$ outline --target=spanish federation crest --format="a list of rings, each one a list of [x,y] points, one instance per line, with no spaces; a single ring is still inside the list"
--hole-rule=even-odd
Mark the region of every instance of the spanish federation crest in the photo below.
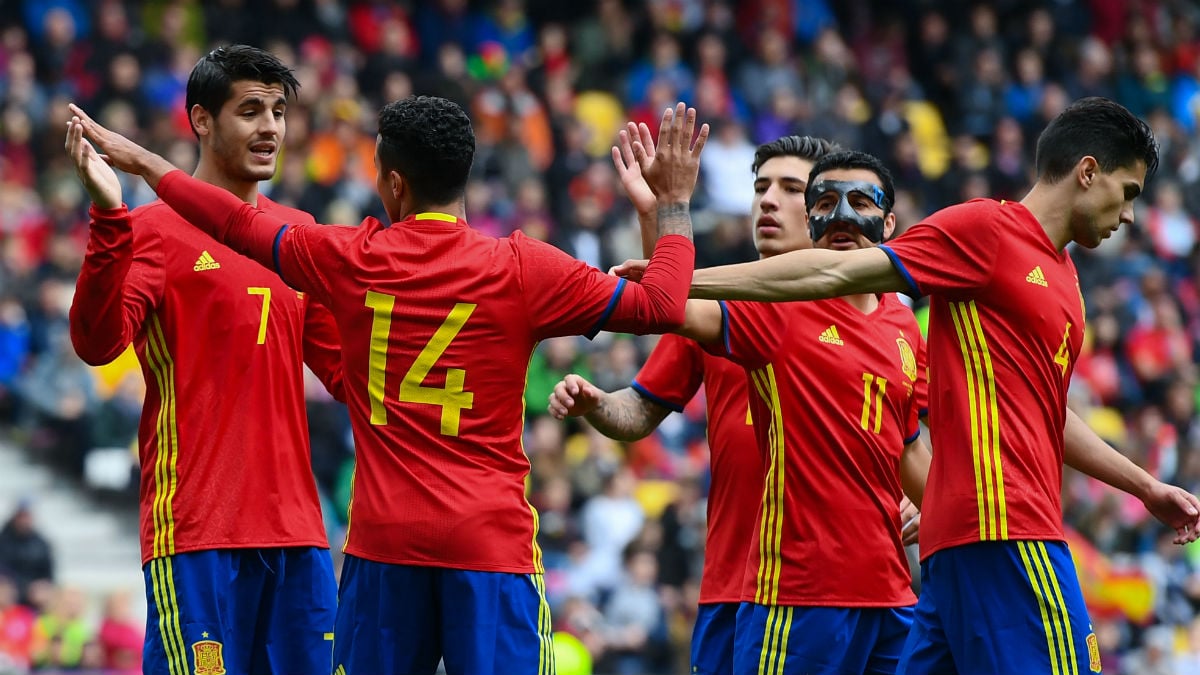
[[[913,349],[905,338],[902,336],[896,339],[900,354],[902,371],[911,381],[915,382],[918,376],[916,359]]]
[[[223,659],[223,643],[211,640],[202,640],[192,644],[195,667],[194,671],[195,675],[226,675]]]
[[[1100,654],[1098,644],[1098,638],[1094,632],[1087,635],[1086,642],[1088,648],[1089,658],[1089,665],[1091,672],[1100,673],[1102,669]]]

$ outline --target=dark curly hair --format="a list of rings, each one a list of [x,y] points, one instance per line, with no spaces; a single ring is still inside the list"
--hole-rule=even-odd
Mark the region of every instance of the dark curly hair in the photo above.
[[[189,115],[194,105],[199,105],[215,116],[231,97],[233,82],[250,81],[282,85],[286,98],[294,97],[300,85],[292,70],[271,53],[249,45],[232,45],[217,48],[202,57],[192,69],[187,83],[185,105]]]
[[[759,145],[756,151],[751,169],[754,174],[770,159],[783,156],[792,156],[814,162],[829,153],[841,149],[837,145],[823,138],[808,136],[790,135],[781,137],[773,141]]]
[[[385,105],[379,113],[379,159],[382,171],[398,171],[405,178],[418,205],[448,204],[462,198],[470,174],[475,148],[475,137],[469,117],[459,105],[447,99],[430,96],[412,96]]]
[[[1148,176],[1156,171],[1159,161],[1158,145],[1148,124],[1114,101],[1101,97],[1087,97],[1078,100],[1067,107],[1046,127],[1039,137],[1036,148],[1035,161],[1038,178],[1053,183],[1068,175],[1082,157],[1089,155],[1095,157],[1102,172],[1109,173],[1120,168],[1132,168],[1139,160],[1145,163]]]
[[[878,177],[885,196],[885,204],[881,205],[885,213],[890,213],[895,201],[895,190],[893,178],[890,172],[882,162],[874,156],[860,151],[848,150],[828,154],[817,160],[812,169],[808,178],[808,186],[805,197],[810,209],[816,202],[819,195],[813,194],[817,176],[827,171],[843,169],[863,169],[871,171]]]

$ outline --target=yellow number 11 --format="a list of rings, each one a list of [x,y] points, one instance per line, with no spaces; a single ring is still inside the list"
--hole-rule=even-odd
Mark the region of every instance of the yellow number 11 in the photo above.
[[[446,368],[444,387],[430,387],[423,384],[437,362],[468,320],[477,305],[466,303],[457,303],[408,369],[401,382],[398,400],[404,402],[441,406],[440,434],[456,437],[459,433],[461,410],[473,408],[473,392],[464,391],[465,370],[458,368]],[[373,315],[368,366],[368,395],[371,412],[370,422],[374,425],[386,425],[388,418],[384,402],[385,394],[387,355],[395,296],[369,291],[364,305],[373,310]]]
[[[886,392],[887,379],[868,373],[863,373],[862,378],[864,382],[864,399],[860,424],[862,429],[872,431],[877,434],[881,432],[883,409],[883,403]],[[874,410],[875,420],[871,430],[870,419],[872,409]],[[874,405],[872,405],[872,384],[875,384]]]

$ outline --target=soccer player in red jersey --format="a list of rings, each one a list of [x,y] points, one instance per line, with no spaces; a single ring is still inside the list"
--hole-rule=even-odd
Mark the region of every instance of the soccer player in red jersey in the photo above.
[[[825,298],[854,293],[896,291],[930,295],[931,435],[936,448],[928,483],[921,540],[922,592],[900,673],[1074,673],[1100,670],[1098,648],[1063,534],[1060,495],[1063,463],[1138,497],[1155,517],[1176,530],[1176,544],[1197,540],[1200,504],[1192,494],[1157,480],[1100,439],[1066,405],[1067,386],[1083,339],[1084,311],[1075,268],[1065,248],[1071,242],[1093,249],[1121,225],[1133,222],[1133,203],[1159,158],[1150,127],[1118,104],[1098,97],[1075,101],[1047,126],[1037,142],[1035,185],[1021,202],[975,200],[940,211],[882,248],[857,251],[803,251],[758,262],[697,271],[692,290],[696,296],[773,300]]]
[[[471,230],[464,219],[463,195],[474,153],[474,135],[466,112],[450,101],[432,97],[412,97],[386,105],[380,113],[376,152],[377,190],[393,223],[383,224],[370,217],[358,227],[295,225],[209,190],[158,156],[99,126],[75,107],[70,140],[78,145],[84,132],[122,169],[142,175],[164,200],[196,224],[327,304],[340,331],[357,460],[338,609],[334,659],[336,673],[433,673],[442,658],[450,674],[553,673],[550,612],[544,598],[540,553],[536,544],[537,516],[524,495],[529,464],[521,446],[524,380],[535,343],[549,336],[592,333],[601,329],[638,332],[667,331],[681,324],[694,257],[688,208],[708,127],[703,126],[692,148],[696,112],[680,106],[664,114],[660,147],[652,156],[638,145],[637,160],[658,198],[658,241],[642,284],[630,283],[585,265],[553,247],[517,234],[500,240]]]
[[[311,462],[302,381],[305,362],[339,398],[343,397],[336,329],[327,310],[283,284],[278,277],[193,227],[161,200],[128,212],[114,173],[76,145],[72,157],[93,202],[88,246],[70,315],[71,336],[80,358],[93,365],[108,363],[133,343],[148,386],[140,424],[142,554],[148,607],[144,668],[147,673],[211,672],[313,674],[330,672],[337,590]],[[229,46],[208,53],[192,70],[187,87],[187,109],[201,148],[195,177],[231,200],[239,200],[294,223],[314,223],[308,214],[276,204],[258,193],[258,182],[272,178],[285,130],[285,108],[298,85],[291,71],[274,56],[250,46]]]
[[[671,333],[662,337],[629,387],[607,394],[577,375],[570,375],[557,385],[549,403],[549,411],[558,418],[581,415],[608,437],[629,442],[648,436],[671,411],[680,412],[703,384],[707,402],[707,425],[711,478],[707,507],[707,529],[698,613],[691,641],[691,672],[697,675],[719,675],[733,672],[734,626],[742,592],[742,582],[762,489],[762,465],[751,421],[744,368],[727,359],[707,353],[698,342]],[[815,137],[787,136],[759,146],[751,169],[756,192],[752,205],[755,245],[762,257],[810,247],[804,193],[812,163],[831,150],[830,142]],[[655,201],[631,160],[615,163],[642,222],[654,222]],[[649,144],[648,131],[642,124],[643,144]],[[631,124],[626,134],[633,136],[641,131]]]
[[[749,557],[740,591],[731,664],[722,672],[823,673],[894,673],[908,632],[915,600],[901,535],[901,489],[920,502],[930,455],[919,439],[917,423],[922,397],[923,346],[913,313],[892,294],[793,304],[689,302],[686,323],[679,331],[743,367],[751,382],[750,402],[758,445],[767,467],[760,475],[757,523],[750,528]],[[876,246],[895,228],[890,206],[894,195],[890,174],[876,158],[858,152],[837,152],[818,159],[807,178],[810,234],[817,246],[837,249]],[[575,391],[563,390],[555,403],[561,412],[573,411]],[[834,543],[856,541],[853,547]]]

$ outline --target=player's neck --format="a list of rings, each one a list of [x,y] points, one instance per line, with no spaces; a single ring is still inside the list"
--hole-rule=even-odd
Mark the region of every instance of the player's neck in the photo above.
[[[869,314],[875,311],[879,305],[879,297],[875,294],[864,294],[844,296],[844,300],[864,314]]]
[[[1065,179],[1058,184],[1047,185],[1041,182],[1036,183],[1030,191],[1020,202],[1038,221],[1057,250],[1062,251],[1072,239],[1070,223],[1072,196],[1059,187],[1066,183]]]
[[[441,213],[453,216],[460,220],[466,220],[464,204],[462,200],[448,204],[433,205],[435,204],[413,205],[408,207],[400,220],[404,220],[421,213]]]
[[[258,181],[247,182],[232,179],[204,162],[200,162],[195,171],[193,177],[226,190],[251,205],[257,207],[259,194]]]

